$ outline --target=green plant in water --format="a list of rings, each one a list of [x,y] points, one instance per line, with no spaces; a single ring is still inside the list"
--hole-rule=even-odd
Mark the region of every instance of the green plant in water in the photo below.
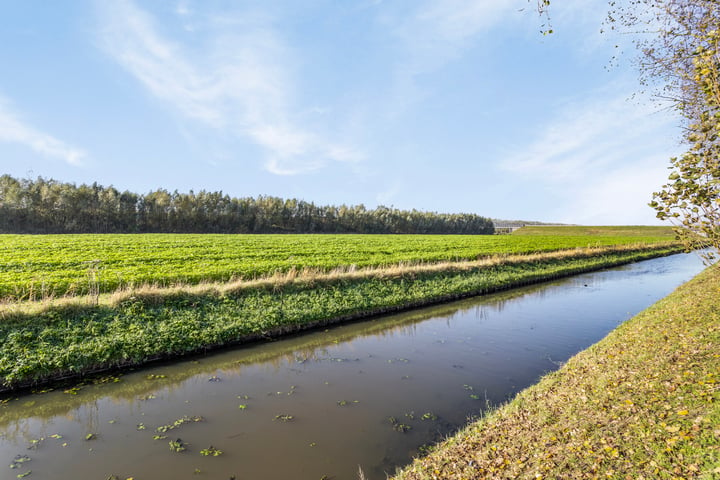
[[[181,452],[186,450],[186,444],[179,438],[175,440],[171,440],[169,443],[170,450],[177,453]]]
[[[31,459],[29,456],[25,455],[17,455],[13,460],[10,466],[11,469],[15,469],[19,468],[25,463],[29,462]]]
[[[399,422],[393,417],[389,417],[388,419],[393,429],[394,430],[401,433],[405,433],[413,428],[409,425],[404,424]]]
[[[161,433],[165,433],[169,431],[177,428],[185,424],[190,423],[201,422],[205,419],[201,416],[184,416],[179,419],[175,421],[171,424],[165,425],[160,426],[156,428],[156,432]]]
[[[31,439],[28,448],[30,450],[36,450],[40,443],[41,443],[44,441],[44,437],[40,437],[42,438],[35,439]]]
[[[200,450],[200,454],[204,456],[212,456],[216,457],[222,455],[223,453],[222,451],[218,449],[211,445],[206,449]]]
[[[275,416],[274,420],[279,420],[284,422],[288,422],[294,420],[294,416],[292,415],[284,414],[280,414]]]

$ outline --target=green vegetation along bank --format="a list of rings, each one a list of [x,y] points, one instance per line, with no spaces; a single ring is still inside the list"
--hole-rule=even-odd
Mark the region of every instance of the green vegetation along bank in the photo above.
[[[8,305],[0,310],[0,382],[5,390],[35,385],[65,377],[74,377],[106,369],[140,364],[157,359],[168,358],[216,347],[275,336],[311,327],[450,300],[669,254],[681,251],[677,245],[659,243],[652,245],[603,247],[526,255],[498,257],[494,259],[433,265],[398,266],[370,271],[310,276],[286,276],[280,281],[240,282],[226,286],[202,285],[192,288],[146,289],[118,293],[95,303],[84,302],[80,299],[36,308]]]
[[[673,241],[670,229],[639,229],[634,227],[615,234],[578,235],[574,230],[554,230],[537,236],[443,235],[188,235],[182,234],[90,235],[0,235],[0,302],[44,299],[61,296],[108,292],[145,285],[164,286],[256,278],[277,273],[308,269],[326,272],[336,268],[347,269],[448,261],[472,260],[499,255],[525,254],[588,247],[636,244],[650,244]]]
[[[399,480],[507,478],[536,479],[720,479],[720,293],[720,267],[714,266],[679,288],[672,294],[622,325],[600,342],[570,359],[563,368],[544,377],[539,383],[522,392],[513,400],[441,444],[428,457],[417,460],[394,478]]]

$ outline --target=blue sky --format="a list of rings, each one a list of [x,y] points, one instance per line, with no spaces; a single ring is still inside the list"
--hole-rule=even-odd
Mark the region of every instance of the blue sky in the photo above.
[[[41,176],[74,183],[99,183],[143,193],[160,187],[178,191],[220,190],[235,197],[267,195],[298,198],[321,204],[359,204],[447,212],[469,212],[491,217],[587,224],[658,224],[647,203],[667,178],[670,157],[679,153],[679,118],[642,96],[632,96],[640,89],[629,55],[615,67],[607,69],[617,43],[631,54],[625,38],[599,33],[606,10],[605,0],[570,0],[552,6],[553,35],[540,35],[541,19],[526,0],[349,0],[345,1],[91,0],[0,0],[2,12],[0,39],[0,172],[20,177]]]

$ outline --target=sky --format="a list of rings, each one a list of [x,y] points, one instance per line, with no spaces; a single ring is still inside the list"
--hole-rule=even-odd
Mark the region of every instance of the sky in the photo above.
[[[233,197],[279,196],[327,205],[385,206],[448,213],[474,213],[488,217],[592,225],[659,224],[647,203],[668,177],[669,159],[682,151],[678,115],[642,94],[627,37],[600,32],[607,9],[606,0],[568,0],[552,4],[550,36],[539,33],[545,21],[527,0],[166,0],[0,0],[0,173],[23,178],[43,177],[78,184],[93,182],[143,194],[161,187],[170,191],[221,191]],[[610,60],[619,50],[625,52],[615,65]]]

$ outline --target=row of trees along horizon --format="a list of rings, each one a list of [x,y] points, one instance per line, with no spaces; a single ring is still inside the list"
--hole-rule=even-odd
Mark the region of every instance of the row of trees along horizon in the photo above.
[[[492,220],[475,214],[450,214],[397,209],[381,206],[370,210],[362,206],[320,206],[301,200],[266,196],[235,198],[221,192],[178,193],[160,189],[143,194],[126,191],[121,192],[111,186],[64,183],[40,177],[36,179],[19,179],[4,174],[0,179],[0,233],[21,233],[42,234],[65,233],[357,233],[388,234],[493,234],[495,229]]]

